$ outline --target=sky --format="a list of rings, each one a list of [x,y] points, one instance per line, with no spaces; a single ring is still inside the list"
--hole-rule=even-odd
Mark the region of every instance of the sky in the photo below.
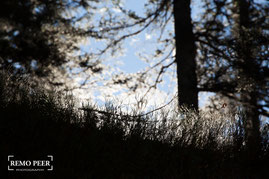
[[[114,56],[107,55],[101,60],[104,68],[103,73],[98,75],[90,74],[90,84],[84,87],[86,89],[77,89],[73,91],[73,95],[78,99],[79,103],[78,105],[85,104],[93,104],[103,108],[106,103],[111,103],[122,108],[122,110],[131,110],[133,109],[137,111],[138,107],[140,112],[148,112],[170,103],[171,99],[177,100],[176,96],[177,88],[176,66],[174,65],[163,78],[163,82],[158,85],[156,89],[151,90],[146,96],[144,105],[140,106],[138,102],[144,95],[147,92],[148,88],[141,88],[134,93],[131,93],[129,89],[125,88],[120,85],[107,85],[112,75],[123,73],[130,76],[138,72],[140,72],[153,65],[160,59],[156,59],[150,56],[156,49],[156,37],[158,37],[158,28],[154,27],[147,29],[136,36],[126,39],[123,44],[124,49],[120,51]],[[104,47],[104,42],[100,40],[100,41],[85,39],[87,40],[81,40],[80,49],[80,53],[87,53]],[[144,4],[145,0],[135,0],[125,0],[122,6],[127,9],[134,11],[139,15],[143,16]],[[199,21],[199,19],[203,10],[201,0],[193,0],[191,5],[192,11],[192,19]],[[215,95],[214,93],[200,92],[199,95],[199,108],[203,109],[206,105],[210,104],[210,98]],[[72,85],[81,84],[89,74],[81,74],[76,77],[72,76]],[[97,8],[96,11],[102,15],[106,12],[106,6],[101,8]],[[174,27],[171,21],[166,30],[168,32],[173,30]],[[77,72],[82,71],[78,67],[71,70]],[[75,14],[84,13],[80,9]],[[141,56],[149,58],[148,62],[144,59]],[[265,2],[265,0],[256,0],[256,2]],[[120,10],[114,9],[112,10],[116,13]],[[156,79],[150,78],[153,82]],[[86,25],[90,23],[85,23],[81,25]],[[105,2],[110,2],[109,0]]]
[[[156,44],[156,37],[158,36],[158,32],[153,30],[149,28],[144,31],[138,35],[125,40],[123,45],[124,49],[117,57],[112,58],[108,57],[103,63],[105,66],[109,67],[107,74],[104,74],[103,78],[107,78],[109,76],[114,73],[121,72],[126,74],[130,74],[138,72],[154,64],[153,61],[151,64],[144,61],[139,57],[139,53],[145,56],[145,54],[153,54]],[[79,97],[83,101],[89,100],[93,101],[99,105],[103,105],[104,103],[109,101],[118,102],[123,105],[135,105],[140,98],[146,93],[147,89],[142,89],[131,95],[127,94],[128,89],[124,89],[118,86],[113,88],[106,86],[102,82],[98,82],[96,87],[85,90],[79,90],[75,91],[75,95]],[[159,85],[156,90],[152,90],[147,96],[147,105],[146,110],[158,107],[166,104],[175,96],[177,89],[175,70],[175,65],[170,71],[171,76],[167,75],[163,77],[163,83]],[[139,15],[143,16],[144,11],[144,4],[145,0],[139,0],[139,4],[137,0],[125,0],[123,6],[127,9],[134,11]],[[201,5],[202,5],[200,0],[197,0],[192,2],[192,18],[199,18],[199,14],[202,10]],[[208,102],[208,98],[214,95],[214,93],[199,93],[199,106],[202,107]],[[81,45],[81,50],[85,52],[89,51],[93,46],[98,47],[101,43],[92,42],[87,42]],[[167,31],[173,31],[173,25],[172,23],[168,25]],[[99,8],[99,12],[104,13],[105,10]],[[77,80],[78,82],[81,80]]]

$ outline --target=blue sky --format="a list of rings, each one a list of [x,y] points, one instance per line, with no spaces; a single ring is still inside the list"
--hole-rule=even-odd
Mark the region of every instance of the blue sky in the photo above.
[[[152,54],[156,49],[156,38],[158,32],[151,28],[144,31],[138,35],[125,40],[123,45],[124,51],[121,55],[115,58],[106,58],[104,64],[108,66],[114,66],[114,69],[109,70],[121,71],[126,74],[130,74],[135,73],[141,71],[147,67],[152,66],[152,64],[147,63],[141,59],[138,55],[139,53],[143,55],[147,54]],[[138,92],[130,97],[122,93],[126,93],[127,89],[123,89],[117,88],[117,90],[112,90],[111,88],[107,88],[100,82],[96,83],[103,87],[97,88],[89,93],[89,90],[87,90],[87,94],[82,93],[83,99],[87,97],[97,101],[100,105],[106,100],[110,100],[113,95],[113,100],[126,101],[126,103],[134,103],[134,99],[138,96],[142,96],[146,90]],[[162,105],[167,102],[175,95],[177,87],[176,86],[176,78],[175,73],[173,78],[167,75],[163,77],[163,83],[159,85],[157,90],[151,92],[148,99],[150,101],[148,106],[157,106]],[[144,4],[145,0],[139,0],[139,4],[137,0],[125,0],[124,8],[134,11],[139,15],[143,16],[144,12]],[[196,0],[192,5],[192,18],[197,18],[202,9],[200,0]],[[99,42],[90,41],[92,43],[82,46],[82,51],[86,52],[92,49],[93,46],[99,48],[103,45]],[[213,95],[213,93],[200,93],[199,98],[199,102],[200,106],[203,106],[207,100],[208,97]],[[173,25],[172,23],[168,26],[167,31],[173,31]],[[175,65],[170,71],[171,75],[175,69]],[[106,94],[110,94],[106,96]]]
[[[123,45],[124,49],[122,53],[115,58],[108,57],[107,55],[103,63],[107,66],[112,66],[106,69],[110,72],[105,75],[101,77],[95,89],[82,94],[83,99],[87,97],[97,101],[101,104],[107,100],[114,99],[125,101],[127,103],[132,103],[137,96],[144,94],[143,90],[138,91],[137,93],[131,96],[131,97],[125,94],[128,90],[120,87],[113,89],[110,87],[106,87],[105,83],[99,82],[103,80],[101,78],[106,79],[113,74],[120,71],[126,74],[130,74],[135,73],[141,71],[152,64],[147,63],[141,59],[138,55],[140,52],[142,55],[149,54],[153,54],[156,47],[156,39],[157,33],[154,29],[150,28],[144,31],[138,35],[125,40]],[[169,78],[168,75],[163,78],[165,83],[158,85],[158,90],[153,91],[149,96],[150,104],[160,105],[168,101],[176,92],[176,76],[173,76],[173,78]],[[125,3],[121,5],[127,9],[131,10],[135,12],[139,15],[143,16],[144,12],[144,3],[148,0],[125,0]],[[193,0],[192,3],[192,18],[197,20],[200,16],[199,15],[203,9],[201,0]],[[103,42],[99,42],[91,41],[91,43],[84,46],[82,46],[82,50],[86,52],[94,49],[103,46]],[[200,107],[207,103],[209,97],[214,95],[214,93],[199,93],[199,103]],[[172,23],[168,26],[167,31],[173,31],[173,25]],[[256,2],[265,2],[265,0],[256,0]],[[173,69],[170,72],[172,73]]]
[[[134,93],[130,94],[130,90],[121,86],[113,86],[107,85],[106,81],[113,75],[121,72],[127,75],[131,75],[153,65],[142,60],[138,55],[139,53],[143,55],[148,54],[153,54],[156,47],[157,27],[155,32],[154,27],[146,30],[136,36],[126,39],[123,44],[124,50],[115,57],[112,57],[108,55],[104,57],[102,61],[105,73],[98,76],[92,75],[94,76],[90,78],[97,82],[91,84],[84,90],[75,90],[73,94],[84,102],[88,102],[97,104],[102,107],[107,102],[113,102],[113,104],[120,104],[120,106],[126,106],[130,109],[137,107],[137,102],[145,93],[147,89],[142,88]],[[144,106],[143,111],[151,110],[166,104],[175,96],[177,89],[175,70],[175,65],[169,72],[170,74],[163,77],[164,82],[158,85],[156,90],[152,90],[147,96],[146,101],[148,106]],[[125,0],[124,8],[134,11],[139,15],[143,16],[144,4],[145,0],[139,0],[139,4],[137,0]],[[86,41],[81,47],[82,52],[88,52],[98,48],[104,47],[104,42],[92,40],[93,41]],[[199,13],[203,11],[201,0],[195,0],[192,4],[192,18],[196,20],[200,18]],[[214,93],[199,93],[199,107],[202,107],[209,103],[209,98],[215,95]],[[74,80],[76,84],[82,82],[85,75]],[[173,24],[171,22],[166,31],[173,31]],[[265,0],[256,0],[256,2],[265,2]],[[153,58],[150,58],[152,62],[157,60]],[[102,13],[103,9],[96,9]],[[80,11],[76,13],[83,13]]]
[[[136,54],[137,51],[141,50],[141,46],[135,47],[131,46],[129,42],[133,39],[129,39],[125,44],[127,45],[127,51],[126,56],[121,59],[124,61],[124,65],[120,67],[122,68],[121,69],[128,73],[134,73],[144,68],[148,65],[139,59],[139,58]],[[136,0],[126,0],[125,8],[126,6],[126,8],[136,12],[140,15],[142,16],[143,14],[144,3],[140,3]],[[201,0],[197,0],[192,2],[192,18],[198,18],[202,10],[201,6],[202,6]],[[147,32],[143,31],[138,37],[142,42],[142,43],[149,44],[153,43],[151,44],[154,46],[156,42],[152,42],[154,41],[150,39],[145,38],[147,37],[149,38]],[[203,106],[209,97],[214,95],[214,93],[200,93],[199,96],[199,102],[200,106]],[[168,90],[166,86],[160,86],[161,90],[168,92]],[[172,29],[166,29],[168,30],[172,30],[173,26],[173,24],[169,27]],[[139,2],[145,2],[145,0],[140,0]],[[165,78],[165,80],[170,80],[167,78]]]

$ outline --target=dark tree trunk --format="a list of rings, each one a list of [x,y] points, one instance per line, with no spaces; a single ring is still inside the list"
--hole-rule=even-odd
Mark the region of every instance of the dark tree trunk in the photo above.
[[[174,10],[175,32],[176,54],[177,73],[178,83],[178,98],[180,106],[186,106],[198,110],[198,93],[197,87],[196,64],[196,60],[195,62],[196,52],[195,39],[193,31],[193,27],[191,19],[191,15],[190,0],[174,0],[173,2]]]
[[[240,77],[243,82],[243,88],[240,94],[241,99],[243,106],[245,115],[244,120],[244,124],[246,144],[248,153],[250,159],[257,159],[260,149],[261,140],[260,135],[260,124],[258,106],[258,79],[255,79],[255,74],[258,68],[254,58],[255,54],[253,52],[255,47],[250,43],[252,43],[247,34],[251,27],[249,9],[250,11],[250,1],[246,0],[234,0],[234,11],[237,15],[235,19],[235,24],[237,27],[236,32],[237,30],[238,46],[238,53],[237,51],[239,57],[238,62],[239,73]]]

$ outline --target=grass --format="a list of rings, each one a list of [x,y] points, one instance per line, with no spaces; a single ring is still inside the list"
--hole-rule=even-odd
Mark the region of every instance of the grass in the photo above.
[[[77,109],[72,98],[58,93],[50,94],[40,89],[34,88],[25,80],[1,73],[0,86],[0,131],[1,161],[5,161],[8,155],[12,154],[17,157],[29,159],[49,155],[54,155],[54,170],[50,172],[8,172],[8,178],[88,178],[99,179],[103,178],[132,179],[159,179],[196,178],[268,178],[269,148],[268,143],[269,139],[268,124],[264,125],[261,129],[263,137],[262,148],[260,158],[254,161],[250,161],[245,151],[244,138],[244,132],[241,118],[235,118],[236,114],[223,114],[219,112],[198,114],[185,109],[168,111],[162,110],[143,116],[135,112],[129,113],[123,112],[120,107],[109,104],[102,110],[92,106],[84,106],[82,110]],[[2,173],[6,172],[7,162],[1,165]]]

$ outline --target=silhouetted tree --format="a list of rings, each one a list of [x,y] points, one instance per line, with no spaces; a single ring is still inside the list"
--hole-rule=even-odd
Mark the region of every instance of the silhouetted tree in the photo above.
[[[269,39],[267,31],[269,22],[265,18],[268,11],[268,4],[261,4],[246,0],[236,0],[229,2],[219,0],[217,1],[207,1],[206,5],[212,8],[205,8],[209,11],[205,13],[203,26],[204,32],[199,32],[199,41],[200,51],[202,56],[199,67],[208,67],[197,71],[199,71],[202,77],[200,79],[201,90],[216,92],[220,93],[238,102],[242,105],[245,114],[244,119],[244,127],[247,147],[252,154],[257,156],[260,144],[260,134],[259,130],[260,126],[260,115],[268,116],[268,111],[265,110],[268,103],[268,53]]]
[[[72,61],[77,64],[76,60],[82,56],[81,54],[75,56],[75,52],[79,50],[79,45],[78,43],[84,36],[86,32],[80,28],[75,26],[75,24],[79,15],[77,14],[73,16],[71,15],[78,6],[82,6],[84,1],[50,0],[26,0],[22,1],[10,0],[0,1],[0,68],[11,71],[12,73],[20,75],[29,74],[33,77],[37,77],[37,83],[41,77],[51,82],[51,84],[58,85],[63,83],[55,83],[54,78],[58,77],[53,71],[55,69],[61,73],[65,73],[67,69],[63,68],[63,64]],[[100,68],[95,68],[95,64],[91,64],[90,69],[95,72],[100,72]],[[82,68],[88,65],[84,63],[79,64]],[[94,36],[94,34],[87,33],[88,36]]]
[[[0,22],[1,26],[0,33],[1,63],[1,69],[6,68],[12,64],[17,73],[27,73],[36,72],[34,73],[41,76],[46,75],[48,65],[53,65],[58,66],[65,62],[65,55],[59,48],[60,43],[58,43],[52,28],[56,29],[59,28],[64,29],[60,27],[64,20],[60,14],[62,11],[63,5],[61,1],[45,1],[39,0],[29,1],[31,0],[21,1],[12,0],[8,1],[0,1]],[[68,27],[67,23],[64,24]],[[57,33],[60,30],[56,30]]]
[[[125,78],[119,75],[114,78],[114,84],[127,84],[135,78],[136,78],[135,83],[145,83],[145,79],[148,71],[154,68],[158,69],[156,76],[155,84],[149,84],[149,89],[156,88],[157,84],[162,81],[162,76],[169,68],[175,64],[177,65],[178,89],[179,105],[185,105],[194,109],[198,110],[198,93],[197,88],[196,65],[195,59],[196,55],[196,49],[191,16],[190,0],[186,1],[163,0],[145,1],[144,12],[144,16],[140,16],[137,12],[132,11],[122,6],[121,1],[117,0],[113,0],[109,3],[104,2],[104,14],[97,22],[94,27],[91,31],[97,33],[101,40],[106,40],[106,46],[97,53],[91,55],[98,58],[107,52],[111,52],[113,54],[121,49],[121,45],[125,39],[135,36],[148,29],[157,27],[160,31],[160,35],[157,41],[160,45],[156,50],[153,58],[158,59],[160,56],[165,57],[156,63],[144,72],[140,72],[136,77],[127,77]],[[175,32],[166,36],[162,34],[166,31],[174,31],[168,26],[172,21],[174,19],[173,23]],[[127,85],[133,92],[138,88],[137,84],[133,85]],[[173,52],[176,48],[176,55],[173,57]],[[113,10],[117,9],[117,13]],[[117,15],[120,11],[121,15]]]
[[[251,1],[245,0],[234,0],[234,18],[235,24],[236,38],[238,42],[236,50],[237,50],[238,62],[234,63],[235,67],[239,68],[239,72],[238,74],[241,79],[245,81],[244,87],[240,93],[240,97],[245,109],[245,117],[244,126],[246,134],[246,144],[249,149],[248,149],[251,153],[251,157],[257,157],[261,142],[260,137],[260,124],[258,106],[259,100],[259,96],[258,91],[261,85],[259,80],[265,80],[260,78],[260,64],[259,60],[255,59],[259,50],[256,45],[260,45],[259,42],[255,45],[255,34],[259,35],[256,31],[260,28],[256,26],[254,30],[251,23],[250,15],[251,9]]]
[[[196,64],[196,52],[195,39],[193,31],[193,26],[191,17],[191,13],[190,0],[180,1],[174,0],[173,3],[174,11],[173,9],[175,28],[176,54],[175,60],[177,65],[178,91],[179,105],[185,105],[188,107],[192,107],[198,111],[198,92],[197,87]]]

